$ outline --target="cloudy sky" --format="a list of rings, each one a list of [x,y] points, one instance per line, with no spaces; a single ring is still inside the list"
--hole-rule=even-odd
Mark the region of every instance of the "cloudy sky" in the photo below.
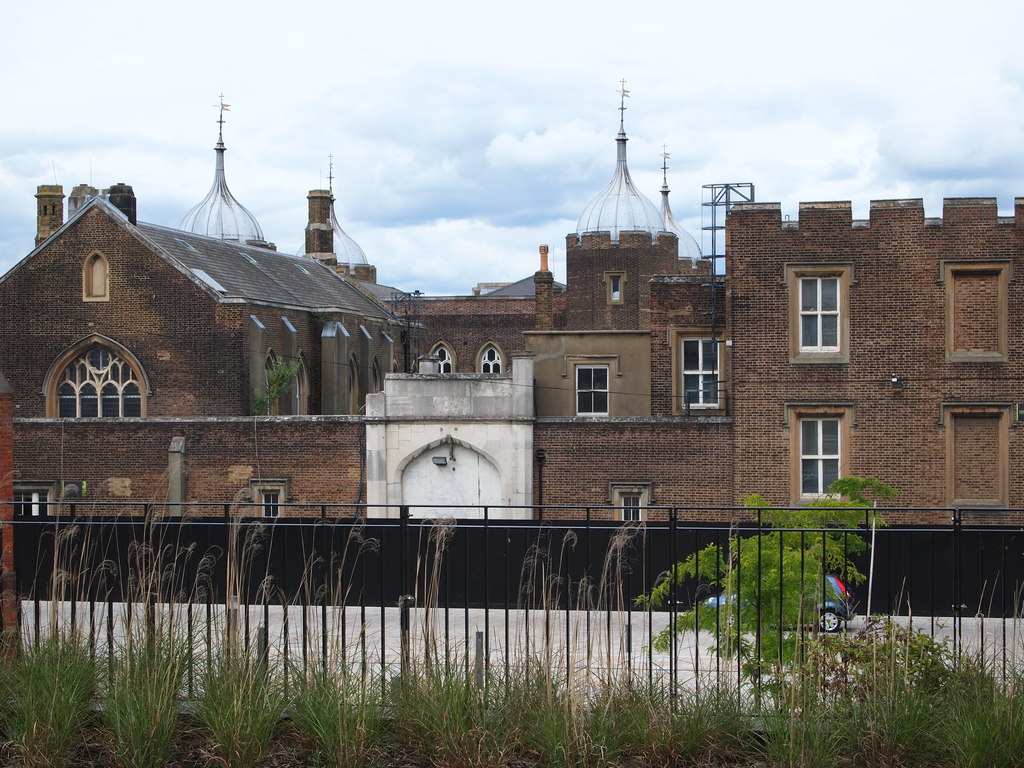
[[[852,199],[855,217],[866,217],[870,199],[924,197],[927,216],[940,216],[942,197],[995,196],[1004,215],[1024,191],[1024,6],[1016,0],[864,0],[856,4],[830,2],[523,0],[513,3],[467,0],[367,2],[176,0],[172,3],[57,1],[7,4],[0,28],[0,273],[31,251],[35,229],[33,195],[38,184],[133,184],[141,220],[175,227],[212,182],[218,94],[232,107],[224,130],[230,190],[258,217],[267,238],[289,253],[302,244],[307,190],[327,185],[328,155],[334,155],[336,209],[344,229],[361,245],[384,283],[431,293],[468,293],[476,283],[519,279],[536,271],[538,244],[550,243],[556,277],[564,278],[564,241],[583,209],[610,179],[614,166],[619,80],[626,78],[630,169],[642,190],[657,203],[661,181],[661,146],[668,145],[673,210],[681,224],[701,240],[703,183],[753,182],[759,202],[777,202],[795,219],[799,201]]]

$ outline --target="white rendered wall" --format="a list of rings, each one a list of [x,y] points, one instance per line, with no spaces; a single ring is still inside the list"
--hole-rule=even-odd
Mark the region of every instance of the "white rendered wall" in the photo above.
[[[400,504],[410,504],[412,516],[482,517],[482,506],[518,506],[524,509],[489,511],[491,517],[532,518],[533,408],[533,361],[530,355],[513,356],[512,375],[422,374],[387,374],[383,392],[367,396],[367,495],[370,516],[398,516]],[[442,505],[463,505],[447,510]]]

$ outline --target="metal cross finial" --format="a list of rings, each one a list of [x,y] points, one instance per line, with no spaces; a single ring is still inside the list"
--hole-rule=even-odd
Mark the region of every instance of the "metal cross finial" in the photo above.
[[[230,105],[224,103],[224,95],[222,92],[219,97],[219,104],[214,106],[219,108],[219,118],[217,122],[219,126],[218,133],[218,142],[223,144],[222,128],[225,121],[223,116],[225,111],[230,111]]]
[[[663,172],[663,185],[667,187],[667,161],[670,157],[670,154],[667,150],[667,145],[663,143],[662,147],[663,153],[662,151],[663,164],[662,168]]]
[[[329,190],[333,198],[333,154],[329,154]]]
[[[624,102],[624,100],[630,96],[630,92],[625,88],[626,80],[621,78],[619,91],[620,95],[620,132],[624,133],[624,112],[626,109]]]

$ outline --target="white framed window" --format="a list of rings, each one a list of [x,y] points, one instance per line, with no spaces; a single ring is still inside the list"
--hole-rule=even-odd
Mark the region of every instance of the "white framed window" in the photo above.
[[[609,484],[608,499],[611,505],[618,508],[622,520],[626,522],[639,522],[647,519],[647,509],[652,502],[652,482],[614,482]]]
[[[481,352],[480,358],[479,369],[481,373],[486,373],[497,374],[502,372],[502,357],[500,352],[494,344],[487,344]]]
[[[802,497],[817,497],[826,494],[831,483],[841,476],[841,420],[837,418],[801,418],[799,422],[800,434],[800,492]]]
[[[839,328],[840,318],[840,278],[835,276],[827,277],[800,277],[800,351],[821,352],[838,352],[840,348]]]
[[[577,365],[576,370],[576,415],[593,416],[607,416],[609,412],[609,367],[605,365]]]
[[[253,479],[250,483],[250,492],[254,503],[258,509],[261,516],[265,518],[275,518],[280,516],[282,504],[288,500],[288,487],[289,483],[287,479],[263,479],[259,480]]]
[[[54,500],[54,483],[34,483],[28,484],[20,483],[15,485],[13,497],[14,516],[46,516],[49,512],[49,506]]]
[[[717,345],[713,341],[705,339],[682,339],[681,344],[683,405],[687,408],[698,407],[717,407],[719,400],[719,383]]]
[[[622,511],[622,517],[623,521],[640,521],[642,518],[643,508],[641,495],[631,493],[620,496],[620,504]]]
[[[439,363],[439,373],[453,373],[454,367],[454,355],[451,349],[445,343],[438,343],[432,350],[430,354],[438,359]]]
[[[142,399],[139,378],[130,364],[108,350],[97,345],[91,348],[68,364],[56,382],[57,416],[61,418],[96,417],[112,418],[123,417],[137,417],[142,415]]]

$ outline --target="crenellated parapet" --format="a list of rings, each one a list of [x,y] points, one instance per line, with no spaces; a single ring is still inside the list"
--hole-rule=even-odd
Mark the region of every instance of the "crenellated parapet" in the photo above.
[[[803,202],[799,204],[797,220],[783,219],[781,203],[737,203],[729,211],[729,221],[732,228],[747,226],[747,222],[756,222],[760,228],[773,224],[783,231],[813,232],[838,229],[869,229],[877,227],[978,227],[1013,226],[1024,229],[1024,198],[1014,199],[1014,217],[998,216],[997,198],[983,197],[978,198],[944,198],[941,218],[926,218],[923,200],[919,198],[880,200],[870,201],[869,219],[853,219],[851,201]]]

